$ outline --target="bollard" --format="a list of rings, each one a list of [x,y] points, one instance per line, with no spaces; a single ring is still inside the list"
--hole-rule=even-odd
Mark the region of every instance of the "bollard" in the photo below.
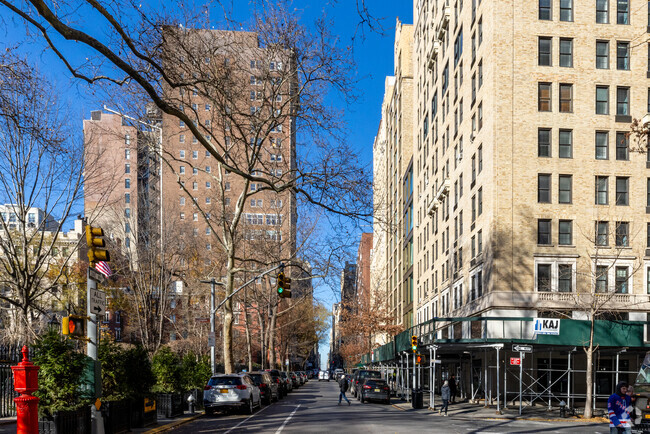
[[[12,366],[12,370],[14,374],[14,390],[22,394],[15,398],[17,413],[17,434],[38,434],[39,430],[38,421],[38,406],[39,398],[30,395],[38,389],[38,373],[39,367],[29,361],[28,356],[29,351],[27,346],[22,347],[23,360],[16,366]]]

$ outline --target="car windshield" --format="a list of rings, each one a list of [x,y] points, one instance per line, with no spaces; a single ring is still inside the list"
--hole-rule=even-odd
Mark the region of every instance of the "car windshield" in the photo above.
[[[262,374],[249,374],[249,376],[253,381],[256,385],[258,385],[263,382]]]
[[[241,385],[241,378],[237,377],[214,377],[209,380],[208,384],[209,386],[226,385]]]
[[[377,371],[365,371],[367,372],[362,372],[360,375],[361,378],[381,378],[381,373]]]

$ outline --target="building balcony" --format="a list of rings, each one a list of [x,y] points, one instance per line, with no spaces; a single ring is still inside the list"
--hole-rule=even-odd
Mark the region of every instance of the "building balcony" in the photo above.
[[[439,40],[443,39],[449,25],[451,13],[451,6],[447,5],[441,8],[441,17],[440,21],[438,25],[436,34],[437,34]]]
[[[449,178],[445,178],[439,188],[434,197],[434,199],[439,201],[440,203],[442,200],[443,196],[448,195],[450,189],[451,183],[451,182]]]
[[[434,211],[440,206],[440,202],[438,200],[434,199],[433,199],[428,206],[427,210],[427,214],[429,215],[433,215]]]
[[[434,40],[431,45],[427,54],[427,67],[431,70],[435,69],[434,68],[435,62],[441,48],[441,42],[438,40]]]

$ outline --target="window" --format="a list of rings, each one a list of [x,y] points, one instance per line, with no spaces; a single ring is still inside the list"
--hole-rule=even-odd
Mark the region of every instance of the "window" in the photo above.
[[[539,11],[538,16],[540,20],[552,20],[551,0],[539,0]]]
[[[620,116],[629,116],[630,112],[629,110],[630,92],[630,87],[623,87],[619,86],[617,89],[617,109],[616,114]]]
[[[478,173],[481,173],[483,165],[482,150],[482,145],[480,145],[478,149]]]
[[[608,176],[596,176],[596,199],[595,201],[597,205],[608,205]]]
[[[131,215],[130,208],[125,208],[124,210],[124,214],[125,218],[130,218]]]
[[[181,165],[180,167],[179,165],[179,174],[185,174],[185,166]]]
[[[128,159],[126,160],[130,159],[130,149],[125,149],[125,159]]]
[[[624,132],[616,132],[616,160],[629,160],[629,148],[628,135]]]
[[[597,131],[595,135],[595,159],[605,160],[609,159],[608,158],[608,132]]]
[[[538,111],[551,111],[551,83],[538,83]]]
[[[538,203],[551,203],[551,175],[547,174],[538,174]]]
[[[572,84],[559,84],[559,112],[572,112]]]
[[[131,179],[127,178],[125,180],[125,188],[128,189],[130,188],[131,182],[130,184],[130,180]]]
[[[541,245],[551,245],[551,219],[538,219],[538,238],[537,242]]]
[[[193,182],[192,186],[193,190],[198,190],[198,184],[195,180],[195,182]]]
[[[198,151],[192,151],[192,158],[194,159],[198,159]]]
[[[609,86],[596,86],[596,114],[601,114],[605,115],[609,114],[609,104],[608,100],[609,94]]]
[[[483,81],[483,75],[482,60],[481,60],[478,65],[478,87],[479,89],[482,87]]]
[[[482,252],[482,246],[483,248],[482,239],[482,230],[479,230],[477,234],[477,250],[478,250],[477,254],[480,255]]]
[[[572,272],[573,266],[570,264],[558,264],[558,292],[572,292],[573,270]]]
[[[650,248],[650,223],[647,223],[647,235],[646,244],[646,248]]]
[[[647,201],[646,206],[649,207],[650,207],[650,178],[647,178]]]
[[[629,24],[629,0],[617,0],[617,24],[622,24],[626,25]]]
[[[482,213],[483,196],[482,192],[482,188],[480,188],[479,187],[477,199],[478,197],[477,204],[477,215],[479,215],[479,217]]]
[[[560,0],[560,21],[573,21],[573,0]]]
[[[184,220],[185,218],[185,213],[183,212],[181,212],[179,218],[180,216],[180,220]]]
[[[629,42],[617,42],[617,70],[629,70],[629,57],[630,53],[629,46],[630,46]]]
[[[559,47],[559,61],[560,67],[573,67],[573,39],[564,38],[560,38]]]
[[[628,293],[628,267],[624,266],[616,266],[615,269],[615,289],[616,293],[621,293],[625,294]]]
[[[230,191],[231,189],[231,187],[230,182],[225,182],[224,185],[224,190],[226,191]]]
[[[198,175],[198,169],[197,167],[193,167],[192,171],[193,173],[193,175]]]
[[[572,245],[572,220],[560,220],[558,228],[558,245]]]
[[[629,244],[629,222],[617,222],[616,226],[615,243],[616,247],[627,247]]]
[[[572,175],[559,175],[559,191],[558,202],[562,204],[568,204],[572,203]]]
[[[608,266],[596,266],[596,282],[595,293],[604,293],[608,292]]]
[[[609,23],[609,0],[596,0],[596,23]]]
[[[463,33],[462,28],[461,28],[458,35],[455,40],[454,45],[454,67],[456,67],[462,55],[463,41]]]
[[[180,196],[179,201],[180,206],[184,206],[186,202],[186,198],[185,197],[181,197]]]
[[[624,206],[629,205],[629,177],[616,177],[616,205]]]
[[[609,222],[605,221],[596,221],[596,246],[608,246],[609,226]]]
[[[538,157],[551,157],[551,129],[547,128],[538,128]]]
[[[551,292],[551,270],[552,264],[537,264],[537,290],[540,292]]]
[[[548,37],[539,37],[538,44],[538,65],[543,66],[552,66],[552,38]]]
[[[609,69],[609,41],[596,41],[596,69]]]
[[[130,193],[125,193],[125,203],[128,204],[130,203]]]
[[[559,130],[559,158],[572,158],[572,130]]]

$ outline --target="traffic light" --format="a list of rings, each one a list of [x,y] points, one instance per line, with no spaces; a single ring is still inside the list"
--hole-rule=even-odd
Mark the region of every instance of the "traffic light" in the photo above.
[[[426,359],[424,355],[422,354],[417,354],[416,357],[416,362],[418,365],[422,365],[422,364],[426,363]]]
[[[62,335],[69,335],[71,338],[86,337],[86,332],[85,328],[86,322],[86,317],[74,315],[70,315],[70,316],[62,318]]]
[[[88,249],[88,258],[91,267],[94,267],[97,262],[101,261],[110,262],[110,257],[109,252],[105,249],[100,248],[105,246],[105,240],[100,237],[104,237],[104,232],[101,228],[88,225],[87,224],[85,229],[86,233],[86,238]]]
[[[291,298],[291,279],[287,277],[284,272],[280,272],[277,277],[277,292],[279,297],[284,298]]]
[[[411,340],[411,344],[412,350],[415,354],[417,352],[418,342],[418,338],[416,335],[412,335]]]

